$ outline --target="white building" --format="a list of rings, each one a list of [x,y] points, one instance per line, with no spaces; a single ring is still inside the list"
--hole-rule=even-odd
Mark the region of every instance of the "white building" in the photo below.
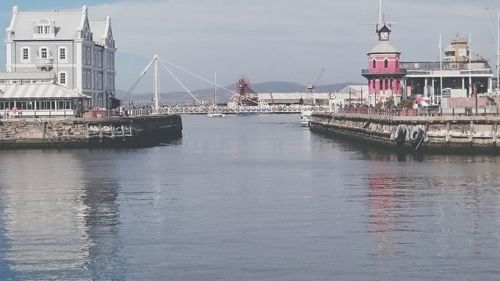
[[[472,53],[467,39],[458,35],[452,41],[450,45],[444,49],[444,56],[441,61],[435,62],[402,62],[401,67],[407,69],[407,74],[403,82],[405,86],[405,93],[407,97],[412,97],[421,96],[429,99],[432,104],[440,104],[442,98],[451,97],[463,98],[464,97],[471,97],[476,94],[483,95],[491,95],[493,92],[493,80],[494,76],[492,68],[485,59],[478,55]]]
[[[6,30],[6,72],[14,73],[52,72],[56,77],[55,84],[74,91],[82,97],[91,97],[90,105],[95,107],[108,108],[116,106],[115,93],[115,55],[116,49],[111,27],[111,21],[108,16],[103,22],[90,22],[86,5],[79,11],[22,12],[15,5],[12,10],[12,16],[10,24]]]
[[[83,111],[90,106],[91,97],[81,94],[76,91],[56,84],[57,77],[54,72],[29,72],[13,73],[5,72],[0,74],[0,117],[48,117],[71,116],[79,115]]]

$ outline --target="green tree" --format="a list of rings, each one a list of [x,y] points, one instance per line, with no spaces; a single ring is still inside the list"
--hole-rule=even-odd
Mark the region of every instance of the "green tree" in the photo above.
[[[402,108],[411,109],[413,108],[414,100],[409,98],[405,99],[403,99],[400,104]]]
[[[393,97],[390,97],[386,98],[386,99],[383,105],[384,105],[384,108],[390,108],[394,107],[395,103],[394,99]]]

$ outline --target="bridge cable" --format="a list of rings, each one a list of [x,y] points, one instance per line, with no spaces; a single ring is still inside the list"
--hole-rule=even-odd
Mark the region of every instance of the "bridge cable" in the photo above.
[[[227,91],[228,91],[233,94],[239,95],[240,94],[216,83],[211,81],[208,79],[194,73],[182,67],[168,61],[164,59],[161,59],[161,61],[178,69],[196,77],[212,85],[214,85]]]
[[[163,61],[160,60],[161,65],[166,69],[169,73],[176,81],[181,87],[183,87],[186,92],[197,102],[201,105],[204,106],[200,100],[195,97],[192,93],[177,77],[163,62]]]

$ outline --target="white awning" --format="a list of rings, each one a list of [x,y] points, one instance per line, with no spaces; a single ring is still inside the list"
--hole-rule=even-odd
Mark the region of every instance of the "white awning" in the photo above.
[[[84,95],[72,90],[63,87],[55,84],[5,84],[0,86],[0,99],[11,99],[9,100],[16,99],[73,99],[80,98],[91,99],[91,97]]]

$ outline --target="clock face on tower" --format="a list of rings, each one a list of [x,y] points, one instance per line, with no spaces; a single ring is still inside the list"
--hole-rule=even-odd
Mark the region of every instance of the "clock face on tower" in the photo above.
[[[389,33],[387,32],[381,32],[380,35],[380,40],[389,40]]]

